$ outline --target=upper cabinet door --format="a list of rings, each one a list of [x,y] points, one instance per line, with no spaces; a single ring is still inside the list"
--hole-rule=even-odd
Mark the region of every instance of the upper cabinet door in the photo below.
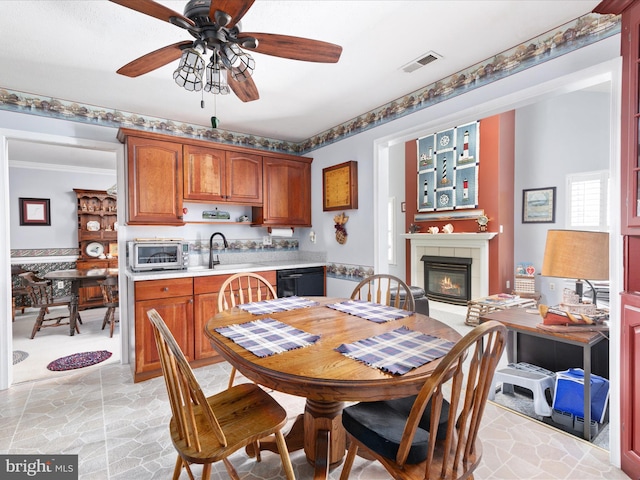
[[[184,199],[188,200],[218,203],[223,202],[228,203],[252,205],[259,205],[262,201],[262,156],[190,145],[184,145]]]
[[[311,226],[311,162],[290,160],[275,158],[264,158],[264,182],[265,196],[262,209],[254,209],[254,222],[266,225],[283,226]]]
[[[254,205],[261,205],[263,198],[263,157],[258,155],[228,151],[226,153],[226,182],[227,186],[226,197],[227,202]]]
[[[184,225],[183,216],[183,185],[182,144],[140,137],[127,137],[128,209],[128,223],[142,225]]]
[[[226,197],[226,152],[223,150],[200,147],[189,145],[184,145],[184,200],[191,200],[216,201],[224,201]]]

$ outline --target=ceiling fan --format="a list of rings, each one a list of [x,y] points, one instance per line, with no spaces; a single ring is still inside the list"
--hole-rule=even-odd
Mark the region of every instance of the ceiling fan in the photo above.
[[[228,94],[230,88],[244,103],[260,98],[257,88],[251,76],[256,63],[246,50],[296,60],[326,63],[336,63],[340,58],[342,47],[331,43],[299,37],[276,34],[242,32],[240,21],[256,0],[189,0],[182,15],[152,0],[109,0],[115,3],[170,23],[188,31],[195,40],[186,40],[166,46],[142,56],[120,68],[117,73],[131,77],[143,75],[178,59],[180,63],[173,76],[176,83],[188,90],[203,90],[218,94]],[[205,66],[205,56],[210,55],[210,62]]]

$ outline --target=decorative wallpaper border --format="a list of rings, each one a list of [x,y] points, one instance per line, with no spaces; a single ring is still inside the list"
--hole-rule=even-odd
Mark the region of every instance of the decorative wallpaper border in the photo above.
[[[312,137],[302,142],[297,143],[183,123],[95,106],[12,90],[0,88],[0,110],[5,110],[84,123],[95,124],[117,128],[124,127],[164,133],[177,136],[211,140],[219,143],[246,146],[261,150],[303,155],[317,149],[410,114],[540,64],[619,33],[621,28],[621,17],[614,15],[602,15],[589,13],[484,61],[458,72]]]
[[[375,272],[373,267],[369,266],[359,266],[355,265],[330,263],[327,267],[326,271],[327,273],[327,277],[334,278],[356,282],[359,282],[365,278],[374,274]]]
[[[264,245],[256,239],[230,239],[228,242],[229,246],[224,253],[276,252],[283,251],[297,251],[299,248],[299,240],[294,238],[286,239],[274,239],[272,245]],[[80,256],[79,248],[52,248],[50,249],[11,249],[10,254],[10,258],[56,257],[57,256]],[[190,246],[190,252],[197,254],[208,253],[210,247],[200,240],[187,240]],[[214,241],[214,251],[219,252],[223,251],[223,246],[220,242]]]

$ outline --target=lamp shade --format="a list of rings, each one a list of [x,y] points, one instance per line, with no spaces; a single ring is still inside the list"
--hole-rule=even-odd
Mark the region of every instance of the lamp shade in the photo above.
[[[541,275],[545,276],[589,280],[609,280],[609,234],[605,232],[566,230],[548,230]]]

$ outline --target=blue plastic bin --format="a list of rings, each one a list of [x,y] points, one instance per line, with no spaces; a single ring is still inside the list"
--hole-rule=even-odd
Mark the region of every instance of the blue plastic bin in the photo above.
[[[562,412],[567,412],[579,417],[584,418],[584,370],[577,368],[573,368],[568,370],[556,373],[556,384],[553,402],[553,408]],[[597,375],[591,374],[591,420],[601,423],[604,421],[609,397],[609,381],[606,379]]]

